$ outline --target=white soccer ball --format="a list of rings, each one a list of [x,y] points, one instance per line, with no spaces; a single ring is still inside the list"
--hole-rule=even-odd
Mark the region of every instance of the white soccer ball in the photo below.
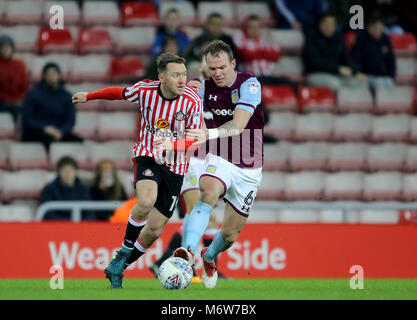
[[[188,287],[191,282],[193,274],[192,266],[185,259],[178,257],[170,257],[163,262],[159,268],[158,275],[158,279],[162,286],[166,289],[184,289]]]

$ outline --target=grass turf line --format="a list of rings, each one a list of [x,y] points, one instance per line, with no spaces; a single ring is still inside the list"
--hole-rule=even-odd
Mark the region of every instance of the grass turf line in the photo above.
[[[41,300],[45,299],[56,300],[104,300],[108,299],[139,300],[277,300],[285,299],[296,300],[300,299],[305,300],[312,299],[316,300],[339,299],[369,300],[380,299],[417,299],[417,279],[364,279],[364,290],[352,290],[349,286],[350,279],[247,279],[219,280],[216,289],[207,289],[201,284],[192,284],[185,290],[164,290],[156,279],[124,279],[124,289],[109,290],[109,282],[104,279],[64,279],[64,290],[52,290],[49,286],[49,279],[0,279],[0,300],[29,299]]]

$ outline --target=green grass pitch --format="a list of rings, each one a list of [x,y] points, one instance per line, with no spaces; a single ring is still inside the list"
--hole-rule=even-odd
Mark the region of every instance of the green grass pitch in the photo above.
[[[52,290],[49,286],[49,279],[0,279],[0,300],[28,299],[73,300],[104,300],[108,299],[139,300],[256,300],[283,300],[313,299],[317,300],[336,299],[374,300],[385,299],[417,299],[417,279],[364,279],[364,290],[352,290],[349,286],[349,279],[245,279],[219,280],[216,289],[207,289],[201,284],[192,284],[185,290],[164,290],[156,279],[136,279],[126,278],[124,282],[124,289],[109,289],[109,282],[104,279],[64,279],[64,290]]]

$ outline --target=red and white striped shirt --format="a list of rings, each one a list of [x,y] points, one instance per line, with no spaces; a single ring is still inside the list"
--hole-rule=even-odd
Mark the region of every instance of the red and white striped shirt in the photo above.
[[[153,145],[154,137],[163,134],[171,138],[175,141],[185,138],[185,129],[201,129],[202,123],[202,99],[193,88],[187,85],[182,95],[172,100],[168,100],[162,97],[160,91],[160,81],[143,80],[125,89],[124,94],[125,99],[134,103],[138,103],[141,114],[140,121],[140,129],[136,144],[133,149],[133,157],[144,156],[152,157],[166,164],[171,171],[180,175],[184,175],[188,172],[189,160],[186,156],[185,152],[170,151],[160,155]]]

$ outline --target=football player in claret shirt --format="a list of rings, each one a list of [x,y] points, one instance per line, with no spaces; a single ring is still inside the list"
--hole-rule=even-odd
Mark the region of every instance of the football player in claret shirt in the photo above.
[[[106,277],[110,280],[111,288],[121,288],[125,268],[139,258],[154,242],[161,234],[164,227],[172,215],[180,194],[184,176],[187,172],[189,164],[189,157],[185,154],[188,149],[192,150],[196,148],[189,139],[185,138],[185,129],[201,129],[203,124],[202,115],[202,100],[195,90],[186,84],[186,74],[185,59],[170,53],[163,53],[158,58],[158,81],[144,80],[126,88],[118,87],[110,87],[94,92],[78,92],[73,97],[73,103],[84,103],[93,99],[125,99],[137,104],[141,115],[140,131],[135,145],[133,149],[134,179],[138,202],[131,211],[122,245],[105,270]],[[168,152],[160,149],[160,145],[166,144],[169,139],[171,148]]]
[[[203,97],[204,109],[212,112],[213,116],[214,128],[201,128],[187,130],[186,138],[199,140],[194,145],[202,144],[209,140],[209,149],[205,165],[205,172],[200,177],[199,183],[201,195],[199,200],[188,217],[184,229],[184,244],[186,251],[191,258],[195,255],[201,238],[208,224],[210,213],[221,195],[226,203],[222,228],[218,231],[209,247],[203,249],[201,253],[203,262],[203,283],[208,288],[215,288],[217,281],[217,273],[215,259],[219,253],[230,248],[237,238],[247,220],[262,178],[264,112],[261,105],[261,87],[259,82],[253,74],[236,72],[235,68],[236,63],[230,46],[220,40],[215,40],[209,44],[204,53],[211,78],[203,81],[200,85],[199,94]]]

